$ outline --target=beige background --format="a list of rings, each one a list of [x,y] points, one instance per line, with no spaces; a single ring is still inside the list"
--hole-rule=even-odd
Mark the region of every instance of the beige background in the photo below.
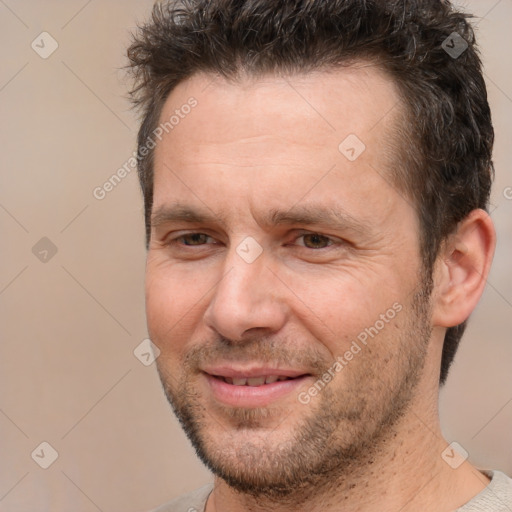
[[[0,511],[141,511],[207,482],[211,477],[195,458],[162,393],[154,365],[146,367],[132,353],[146,336],[143,295],[144,247],[142,204],[134,171],[100,201],[91,193],[128,160],[135,148],[137,122],[125,98],[126,88],[121,70],[130,30],[147,14],[152,1],[53,1],[0,0],[0,130],[1,150],[0,225],[2,236],[0,287],[2,338],[0,360]],[[480,17],[477,21],[497,136],[495,158],[497,172],[492,213],[499,235],[498,251],[485,294],[474,316],[441,400],[441,413],[446,437],[463,445],[476,465],[512,472],[512,347],[510,331],[512,327],[512,202],[503,194],[512,184],[510,141],[512,133],[512,72],[509,58],[512,50],[512,0],[473,0],[465,4]],[[43,30],[49,32],[60,46],[48,59],[41,58],[30,46]],[[60,456],[45,471],[30,456],[43,440],[51,444]],[[57,247],[57,254],[42,263],[31,249],[44,236]]]

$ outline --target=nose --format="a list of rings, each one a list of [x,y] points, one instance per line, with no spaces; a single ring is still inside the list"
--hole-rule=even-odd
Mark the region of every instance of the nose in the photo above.
[[[259,331],[263,334],[276,333],[286,323],[287,311],[283,289],[284,285],[276,276],[276,271],[268,267],[269,259],[264,251],[255,261],[248,262],[233,248],[226,257],[223,276],[216,287],[211,300],[204,315],[204,320],[207,326],[222,336],[234,342],[242,342],[247,336],[252,336]]]

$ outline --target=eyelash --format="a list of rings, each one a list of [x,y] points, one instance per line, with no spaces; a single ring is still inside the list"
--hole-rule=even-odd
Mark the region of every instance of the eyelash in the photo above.
[[[307,236],[316,236],[321,238],[327,241],[328,245],[325,247],[316,248],[308,247],[304,245],[297,245],[304,249],[309,249],[314,251],[318,251],[330,248],[331,247],[342,242],[320,233],[312,232],[307,232],[297,236],[294,241]],[[205,243],[201,244],[187,244],[179,243],[179,241],[191,236],[198,235],[203,235],[211,239],[214,239],[210,235],[200,232],[189,232],[181,235],[173,239],[169,240],[168,245],[179,245],[182,247],[201,247],[208,244]]]

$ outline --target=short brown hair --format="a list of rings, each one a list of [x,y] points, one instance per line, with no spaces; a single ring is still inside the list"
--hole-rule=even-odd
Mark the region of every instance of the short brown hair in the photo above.
[[[138,137],[138,173],[144,197],[147,244],[150,238],[150,220],[153,198],[153,150],[147,152],[146,143],[157,126],[165,100],[176,85],[198,72],[214,73],[229,78],[236,78],[241,72],[255,76],[266,73],[295,73],[332,68],[355,60],[372,59],[395,80],[407,112],[406,125],[400,129],[400,164],[394,177],[397,187],[414,202],[420,222],[420,243],[425,271],[431,273],[442,242],[474,208],[487,209],[494,169],[491,158],[494,135],[481,65],[468,15],[457,11],[446,0],[219,0],[175,0],[155,3],[150,21],[140,27],[127,53],[135,84],[131,92],[133,102],[142,110],[142,122]],[[445,337],[441,365],[440,384],[444,383],[466,325],[465,323],[448,329]]]

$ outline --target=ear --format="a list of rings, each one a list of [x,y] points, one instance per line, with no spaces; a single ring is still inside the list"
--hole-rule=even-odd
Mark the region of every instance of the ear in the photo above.
[[[480,209],[475,209],[464,219],[460,222],[455,233],[449,236],[443,245],[437,260],[434,273],[433,314],[433,325],[443,327],[452,327],[464,322],[475,308],[483,292],[490,269],[496,243],[496,235],[492,221],[487,213]]]

